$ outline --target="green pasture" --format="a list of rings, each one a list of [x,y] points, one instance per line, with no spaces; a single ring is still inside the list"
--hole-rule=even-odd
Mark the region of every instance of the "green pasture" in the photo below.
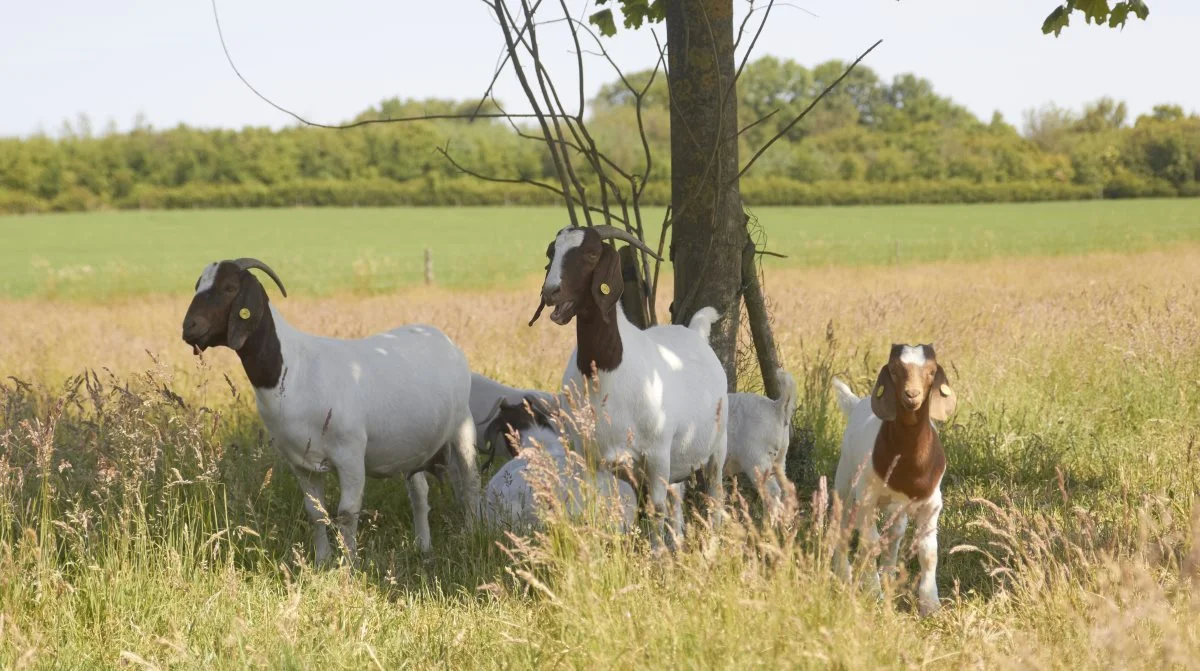
[[[432,249],[436,282],[443,286],[474,289],[511,285],[542,271],[544,246],[567,219],[560,208],[361,208],[116,212],[0,217],[0,296],[87,299],[189,291],[203,264],[222,258],[257,255],[277,269],[296,292],[323,294],[341,291],[384,292],[423,281],[423,249]],[[767,260],[772,267],[907,263],[1016,256],[1071,254],[1103,250],[1135,251],[1200,240],[1200,200],[1173,199],[950,206],[881,206],[833,208],[751,208],[767,248],[788,258]],[[647,211],[648,238],[657,242],[662,210]]]

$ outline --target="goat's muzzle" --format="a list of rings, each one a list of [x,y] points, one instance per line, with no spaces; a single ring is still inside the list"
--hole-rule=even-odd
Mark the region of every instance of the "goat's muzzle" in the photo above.
[[[194,355],[198,356],[208,347],[210,327],[207,321],[200,318],[190,317],[184,320],[182,335],[184,342],[192,346]]]
[[[542,295],[542,302],[555,308],[549,318],[558,325],[567,325],[576,314],[575,305],[575,301],[567,299],[561,287],[543,288]]]

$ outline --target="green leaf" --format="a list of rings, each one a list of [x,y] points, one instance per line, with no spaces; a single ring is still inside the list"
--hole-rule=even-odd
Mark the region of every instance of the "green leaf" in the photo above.
[[[597,27],[603,36],[610,37],[616,34],[616,27],[611,9],[604,9],[589,16],[589,22]]]
[[[1129,6],[1124,3],[1119,3],[1118,5],[1114,6],[1108,20],[1108,26],[1111,28],[1115,28],[1119,26],[1124,26],[1127,20],[1127,16],[1130,10]]]
[[[1042,27],[1043,34],[1048,34],[1052,33],[1057,37],[1060,35],[1061,31],[1069,25],[1069,11],[1065,5],[1059,5],[1045,20]]]

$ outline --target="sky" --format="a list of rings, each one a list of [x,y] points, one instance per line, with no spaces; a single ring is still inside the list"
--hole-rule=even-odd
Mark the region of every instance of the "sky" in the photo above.
[[[851,60],[880,37],[884,42],[864,62],[886,79],[908,71],[931,80],[937,90],[987,120],[996,109],[1019,128],[1023,111],[1050,103],[1073,108],[1106,95],[1126,101],[1133,117],[1167,101],[1200,111],[1200,88],[1187,72],[1195,61],[1195,40],[1200,31],[1200,4],[1183,0],[1149,0],[1149,21],[1131,21],[1123,31],[1084,25],[1080,14],[1059,39],[1041,34],[1041,22],[1058,0],[787,0],[776,6],[754,51],[811,65],[835,58]],[[295,121],[261,101],[238,80],[223,55],[210,0],[0,0],[0,136],[56,135],[66,122],[85,114],[96,131],[111,123],[126,130],[140,117],[157,128],[185,124],[202,127],[286,126]],[[345,120],[386,97],[476,99],[487,86],[502,49],[502,38],[488,6],[479,0],[341,0],[215,0],[229,50],[245,77],[271,99],[313,121],[332,123]],[[627,71],[651,66],[656,55],[652,34],[626,31],[608,43],[616,62]],[[544,58],[565,87],[575,87],[574,62],[564,30],[544,27]],[[607,65],[590,55],[584,81],[589,94],[613,77]],[[523,98],[515,78],[507,76],[498,83],[497,96],[515,112]],[[744,0],[734,0],[738,21],[751,5]],[[582,16],[590,7],[570,0],[568,5]]]

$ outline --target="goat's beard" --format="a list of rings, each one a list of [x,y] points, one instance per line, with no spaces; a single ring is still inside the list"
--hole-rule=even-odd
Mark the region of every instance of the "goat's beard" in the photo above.
[[[564,300],[553,307],[555,308],[549,318],[558,325],[565,325],[569,323],[576,313],[574,301]]]

